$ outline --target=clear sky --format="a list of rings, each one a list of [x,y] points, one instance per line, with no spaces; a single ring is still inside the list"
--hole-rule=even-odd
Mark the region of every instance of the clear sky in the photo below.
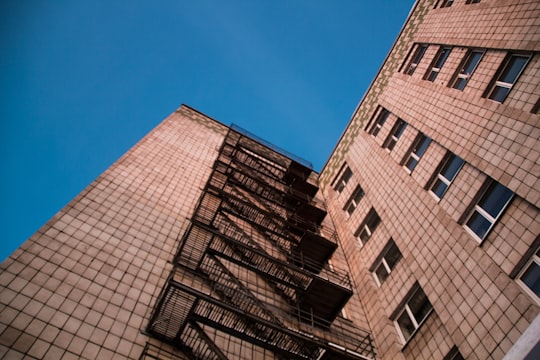
[[[191,0],[121,1],[37,0],[31,1],[5,0],[0,3],[0,72],[1,166],[0,261],[6,257],[143,136],[183,103],[227,124],[234,123],[287,150],[312,162],[316,170],[321,169],[393,43],[414,2],[410,0]]]

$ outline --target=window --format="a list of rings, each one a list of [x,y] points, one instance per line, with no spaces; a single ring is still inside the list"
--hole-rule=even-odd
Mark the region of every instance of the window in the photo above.
[[[363,246],[369,239],[381,221],[380,217],[373,207],[372,207],[366,216],[366,217],[358,229],[355,235]]]
[[[437,174],[430,189],[431,193],[439,199],[441,199],[465,162],[462,159],[450,152],[449,151],[441,163],[440,168]]]
[[[410,172],[412,172],[418,163],[420,159],[425,152],[429,145],[432,140],[423,134],[421,132],[416,138],[409,152],[406,156],[404,163],[405,168]]]
[[[384,124],[386,121],[390,113],[389,111],[383,108],[382,107],[374,123],[368,133],[376,137]]]
[[[334,187],[334,190],[338,192],[339,193],[341,193],[351,178],[352,176],[352,172],[348,166],[347,166],[343,173]]]
[[[396,144],[399,139],[403,133],[406,127],[407,123],[401,119],[398,119],[395,124],[383,145],[383,148],[387,148],[388,150],[392,151]]]
[[[518,276],[518,282],[523,285],[527,292],[532,296],[538,301],[540,301],[540,248],[536,252],[524,267]]]
[[[456,346],[453,346],[453,347],[449,352],[443,359],[444,360],[464,360],[464,358],[461,354]]]
[[[398,262],[402,257],[402,255],[394,241],[391,238],[390,240],[381,253],[380,257],[372,268],[373,273],[376,281],[379,287],[380,287],[388,277]]]
[[[452,6],[452,5],[454,1],[455,0],[443,0],[440,6],[441,8],[448,7]]]
[[[402,307],[396,318],[396,324],[403,342],[406,343],[412,336],[431,312],[433,308],[427,297],[421,288],[417,284],[407,301]]]
[[[480,0],[466,0],[465,4],[471,4],[480,3]]]
[[[463,90],[465,87],[476,68],[482,57],[483,57],[484,51],[478,50],[469,50],[459,68],[459,72],[455,75],[451,85],[454,89]]]
[[[484,95],[490,99],[502,103],[506,98],[520,75],[530,59],[531,55],[519,54],[514,54],[510,53],[505,59],[499,68],[492,83],[488,89],[487,93]]]
[[[412,75],[416,69],[423,57],[427,48],[427,45],[417,45],[417,46],[410,61],[403,72],[407,75]]]
[[[472,213],[465,224],[466,228],[472,232],[479,241],[483,240],[491,229],[511,199],[514,192],[495,181],[491,181],[490,185],[487,188],[476,205],[475,205]]]
[[[441,47],[438,51],[430,67],[426,73],[424,79],[432,82],[436,79],[441,69],[449,55],[451,51],[451,47]]]
[[[358,185],[345,205],[344,210],[348,213],[349,217],[354,211],[358,205],[360,201],[365,194],[362,188]]]

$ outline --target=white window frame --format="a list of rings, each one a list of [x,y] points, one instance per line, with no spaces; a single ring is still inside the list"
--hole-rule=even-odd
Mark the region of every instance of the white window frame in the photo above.
[[[531,54],[514,53],[510,53],[505,58],[502,63],[496,74],[497,77],[494,82],[490,87],[487,93],[486,98],[493,101],[500,103],[504,103],[511,91],[526,67],[532,58]],[[509,66],[513,59],[518,57],[522,57],[527,59],[517,74],[515,78],[513,83],[510,83],[499,80]],[[491,98],[495,92],[496,88],[505,88],[509,90],[501,101]]]
[[[540,304],[540,296],[535,293],[525,282],[521,280],[522,277],[525,273],[530,267],[533,263],[540,268],[540,249],[537,249],[536,251],[526,263],[518,274],[516,278],[517,283],[522,287],[527,294],[532,297],[539,306]]]
[[[358,240],[360,245],[363,246],[371,237],[373,233],[381,222],[381,218],[380,217],[374,208],[372,207],[367,214],[362,224],[356,233],[356,237]],[[378,218],[377,224],[372,230],[369,225],[369,224],[375,216],[376,217]],[[367,234],[367,237],[364,241],[361,237],[362,234]]]
[[[403,257],[399,249],[392,239],[391,242],[388,247],[388,248],[383,250],[384,252],[381,258],[375,265],[373,269],[372,273],[379,288],[386,280],[386,279],[382,281],[377,274],[377,270],[382,266],[387,273],[387,279],[392,272],[393,268],[390,267],[386,258],[390,251],[395,248],[400,255],[399,258],[394,265],[394,269],[397,264]]]
[[[345,211],[348,215],[350,217],[358,206],[362,198],[364,197],[365,193],[363,189],[362,189],[360,185],[357,185],[357,186],[351,195],[344,208]]]
[[[514,193],[511,194],[499,211],[496,217],[492,216],[478,204],[483,201],[485,197],[493,189],[491,188],[497,185],[497,184],[502,185],[493,180],[489,185],[478,200],[464,223],[464,227],[466,231],[470,233],[479,244],[480,244],[485,240],[496,223],[500,218],[502,214],[508,205],[514,197]],[[486,219],[490,223],[489,227],[482,238],[467,225],[476,212]]]
[[[391,132],[383,145],[384,148],[389,152],[391,152],[395,147],[395,146],[400,138],[403,134],[407,126],[407,122],[400,118],[398,118],[391,131]]]
[[[419,64],[423,58],[428,47],[426,44],[417,44],[411,57],[404,70],[404,74],[407,75],[412,76]]]
[[[334,187],[334,190],[340,194],[341,194],[352,177],[353,174],[349,166],[346,166],[338,181]],[[344,176],[347,175],[349,176]]]
[[[432,140],[423,133],[419,133],[416,138],[410,151],[403,165],[406,171],[410,174],[412,173],[418,164],[421,158],[427,150]],[[419,145],[425,141],[427,141],[427,145],[423,152],[419,156],[416,151],[420,147]],[[407,165],[411,158],[416,161],[416,163],[413,168],[414,169],[410,169]]]
[[[441,46],[437,52],[432,63],[425,76],[424,75],[424,80],[427,80],[431,82],[435,81],[439,74],[446,61],[450,55],[452,48],[447,46]],[[439,61],[443,61],[437,67],[435,66]],[[433,79],[430,78],[434,75]]]
[[[456,155],[452,153],[451,155],[447,155],[446,159],[444,163],[438,172],[437,176],[431,184],[429,189],[429,193],[438,201],[442,199],[457,176],[463,167],[465,163],[465,161]],[[447,178],[441,173],[448,163],[456,158],[461,159],[462,163],[461,164],[456,171],[452,179]],[[437,182],[439,180],[446,185],[445,191],[441,194],[440,198],[436,193],[432,191],[433,188]]]
[[[415,290],[413,294],[412,294],[404,305],[404,309],[399,312],[395,318],[394,323],[397,330],[399,336],[403,344],[407,344],[408,341],[413,338],[416,333],[421,326],[426,320],[433,311],[433,306],[427,297],[427,296],[420,287]],[[420,292],[418,291],[422,291],[428,302],[430,303],[431,307],[424,317],[424,318],[419,321],[415,318],[413,313],[409,306],[409,302]],[[409,338],[405,338],[404,334],[403,334],[400,326],[398,320],[405,312],[411,321],[414,327],[414,329],[411,334]]]
[[[451,87],[457,90],[462,91],[467,86],[468,82],[474,73],[476,69],[481,61],[485,53],[485,50],[472,49],[467,52],[465,59],[460,67],[459,71],[455,77],[452,82]],[[477,62],[472,69],[468,73],[464,72],[466,67],[469,65],[472,60],[475,53],[479,53],[480,57]],[[462,90],[457,87],[459,80],[464,80],[465,82]]]
[[[388,110],[381,106],[380,110],[377,115],[374,123],[368,133],[374,137],[377,137],[378,134],[391,113]]]

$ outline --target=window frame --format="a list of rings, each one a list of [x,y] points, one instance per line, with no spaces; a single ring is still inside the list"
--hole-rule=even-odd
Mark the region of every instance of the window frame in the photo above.
[[[537,249],[527,261],[516,276],[516,281],[532,299],[534,299],[537,304],[540,305],[540,294],[536,294],[522,279],[523,276],[531,267],[534,263],[540,269],[540,246]]]
[[[349,182],[353,175],[352,171],[349,166],[346,166],[333,188],[338,194],[341,194]]]
[[[471,4],[481,3],[479,2],[482,0],[466,0],[465,3],[466,5]]]
[[[443,158],[437,168],[435,173],[433,177],[429,183],[427,189],[432,196],[438,201],[442,200],[442,199],[461,170],[465,164],[464,160],[455,154],[447,150],[447,154]],[[458,160],[462,162],[461,163],[453,175],[452,179],[446,178],[442,173],[447,170],[449,166],[454,160]],[[446,186],[443,192],[440,197],[432,190],[439,181]]]
[[[463,91],[472,76],[483,58],[486,51],[482,49],[469,49],[465,55],[456,72],[453,77],[448,86],[459,91]],[[471,64],[474,59],[474,54],[481,54],[477,61],[469,72],[465,72],[466,68],[468,68]]]
[[[388,278],[397,265],[403,257],[403,255],[399,249],[399,248],[392,238],[391,238],[385,246],[371,267],[370,270],[372,273],[379,288],[382,286],[382,285]],[[391,267],[389,263],[388,256],[392,250],[397,256],[397,258]],[[386,276],[383,280],[379,276],[378,271],[382,267],[386,272]]]
[[[442,0],[440,4],[439,8],[443,8],[450,7],[453,5],[454,1],[455,0]]]
[[[350,217],[358,206],[361,200],[365,195],[364,191],[360,185],[357,185],[357,186],[345,204],[346,205],[342,208],[348,215]]]
[[[422,60],[428,48],[428,44],[415,44],[416,47],[415,47],[411,57],[404,69],[403,73],[406,75],[412,76],[414,73],[416,69]]]
[[[382,107],[380,107],[380,108],[376,114],[376,116],[374,122],[368,132],[368,133],[374,137],[377,137],[378,134],[391,113],[386,108]]]
[[[394,149],[401,136],[402,136],[408,124],[403,119],[399,118],[398,118],[392,129],[383,144],[382,147],[386,149],[390,152]]]
[[[403,344],[405,345],[412,339],[434,310],[432,304],[427,296],[421,287],[416,283],[411,290],[404,300],[397,308],[394,315],[391,317],[397,330],[398,335]],[[419,320],[415,318],[414,314],[409,304],[419,294],[423,295],[425,301],[429,304],[429,308],[426,312],[423,318]],[[405,337],[405,335],[402,330],[399,321],[404,313],[406,314],[414,327],[414,328],[409,337]],[[426,305],[424,301],[423,306]]]
[[[508,206],[516,194],[506,187],[493,179],[488,179],[481,188],[471,205],[471,208],[463,224],[466,231],[470,233],[479,244],[482,244],[485,240]],[[493,192],[493,191],[498,185],[511,192],[510,194],[503,204],[495,217],[494,217],[485,210],[479,204],[485,201]],[[489,227],[487,228],[482,237],[478,234],[469,226],[469,222],[471,221],[475,214],[478,214],[490,223]]]
[[[490,83],[483,96],[488,99],[502,104],[507,99],[513,88],[528,65],[533,57],[533,53],[509,52],[504,58]],[[500,79],[505,75],[512,64],[514,59],[521,58],[526,58],[524,63],[517,73],[512,83],[501,81]],[[503,95],[502,99],[498,100],[497,91],[500,89],[507,89],[506,93]]]
[[[355,233],[355,237],[356,237],[361,246],[364,246],[369,240],[381,222],[381,218],[373,206],[366,215],[364,219]],[[367,238],[362,239],[362,234],[367,234]],[[373,222],[376,222],[372,228]]]
[[[406,171],[410,174],[414,171],[420,160],[427,150],[432,140],[422,132],[419,132],[414,141],[411,147],[406,154],[402,162],[402,164]],[[415,161],[410,164],[414,164],[411,170],[408,165],[411,159]]]
[[[428,69],[424,75],[423,79],[431,82],[434,82],[438,76],[446,61],[450,55],[452,48],[451,46],[440,46]]]

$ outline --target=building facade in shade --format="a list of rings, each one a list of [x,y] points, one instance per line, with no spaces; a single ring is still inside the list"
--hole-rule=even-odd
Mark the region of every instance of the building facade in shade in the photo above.
[[[395,43],[319,176],[307,163],[237,127],[222,124],[187,106],[180,107],[101,175],[7,259],[0,267],[0,354],[2,358],[173,359],[504,359],[534,358],[540,336],[540,238],[539,193],[540,1],[467,0],[449,1],[418,0]]]

